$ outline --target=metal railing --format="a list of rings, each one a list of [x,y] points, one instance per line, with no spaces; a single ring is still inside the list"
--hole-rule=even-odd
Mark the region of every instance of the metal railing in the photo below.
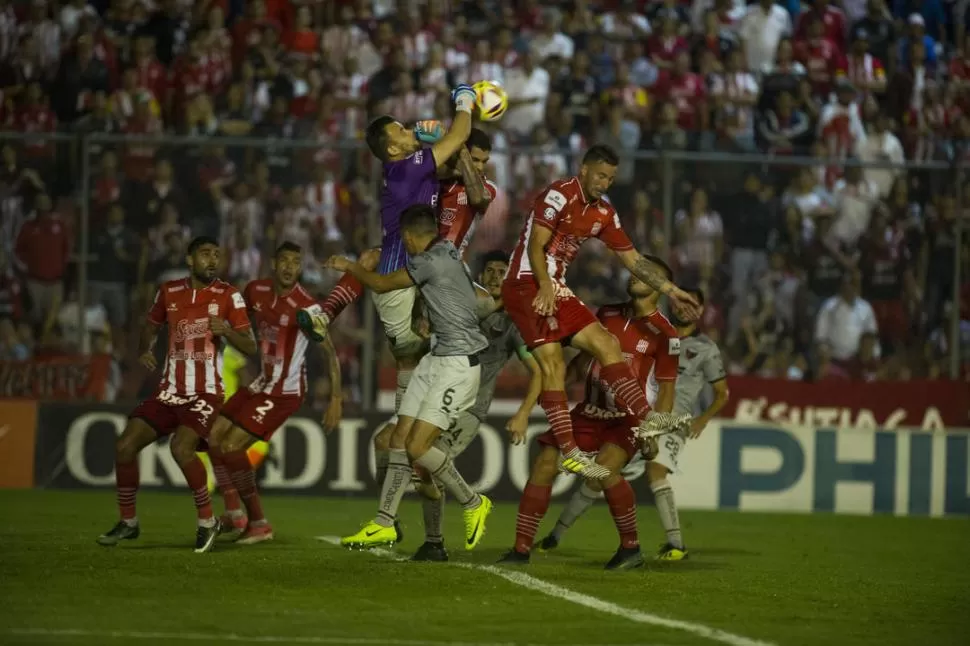
[[[380,223],[376,198],[380,185],[380,166],[358,142],[323,142],[314,137],[262,139],[217,137],[172,137],[146,138],[98,134],[83,135],[0,133],[0,146],[13,149],[24,165],[39,167],[49,192],[70,197],[76,207],[77,245],[75,253],[78,311],[83,313],[90,296],[92,262],[98,262],[91,243],[105,217],[105,153],[113,153],[118,162],[116,173],[126,181],[121,189],[129,226],[142,231],[158,224],[159,205],[141,212],[138,180],[149,178],[155,158],[171,159],[183,218],[204,224],[220,217],[220,205],[214,204],[217,194],[232,202],[227,192],[238,183],[259,194],[262,203],[264,230],[251,232],[256,239],[268,235],[274,224],[266,206],[278,203],[280,212],[286,209],[287,192],[325,177],[337,184],[337,196],[323,196],[315,207],[322,213],[335,207],[342,241],[311,240],[314,247],[331,252],[380,244]],[[708,191],[712,209],[717,211],[720,201],[739,190],[748,171],[754,171],[780,192],[800,168],[826,169],[825,163],[815,158],[709,152],[669,151],[625,151],[622,165],[630,165],[611,191],[628,231],[639,246],[669,255],[679,247],[677,213],[688,209],[690,189],[701,187]],[[962,160],[956,163],[936,162],[923,163],[845,162],[837,166],[861,166],[866,174],[879,170],[913,179],[928,189],[912,198],[930,200],[944,192],[956,196],[955,241],[948,297],[954,305],[949,312],[949,373],[957,378],[961,363],[959,298],[962,270],[961,248],[964,235],[965,166]],[[498,184],[519,195],[564,174],[575,172],[580,151],[564,151],[551,147],[492,151]],[[365,402],[373,401],[376,388],[374,377],[379,355],[377,324],[374,308],[365,307],[363,325],[366,340],[362,345],[361,391]],[[493,223],[492,239],[509,241],[520,228],[524,213],[509,199],[510,209]],[[88,342],[86,315],[78,323],[81,343]],[[235,181],[213,191],[212,185],[227,178],[232,165]],[[663,216],[658,229],[652,215],[658,209]],[[145,259],[141,258],[137,279],[143,279]],[[283,185],[283,195],[266,187]],[[157,255],[163,250],[155,246],[149,252]],[[337,198],[337,206],[324,202]],[[5,208],[3,218],[12,217]]]

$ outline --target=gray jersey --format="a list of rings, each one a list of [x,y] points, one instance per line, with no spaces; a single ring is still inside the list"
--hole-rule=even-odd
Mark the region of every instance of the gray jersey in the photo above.
[[[469,413],[481,420],[485,417],[492,401],[498,376],[509,359],[525,344],[519,332],[505,311],[499,311],[491,314],[481,321],[480,326],[489,343],[488,348],[480,355],[481,363],[481,380],[476,400]]]
[[[710,338],[703,334],[696,334],[681,339],[681,348],[675,392],[674,414],[694,414],[695,406],[705,385],[724,380],[726,376],[720,349]]]
[[[418,288],[425,303],[432,334],[432,354],[438,356],[470,355],[479,353],[489,345],[478,325],[478,319],[476,315],[477,297],[471,280],[456,248],[450,241],[440,241],[434,243],[425,251],[410,258],[406,266],[406,270]]]

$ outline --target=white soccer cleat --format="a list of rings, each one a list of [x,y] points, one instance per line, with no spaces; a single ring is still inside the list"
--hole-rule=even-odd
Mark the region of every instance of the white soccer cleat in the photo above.
[[[642,421],[640,425],[634,432],[635,436],[641,441],[654,438],[672,433],[683,432],[689,430],[692,419],[690,415],[677,415],[669,413],[650,411]]]
[[[315,343],[322,343],[327,336],[330,320],[325,313],[313,311],[319,309],[316,305],[313,308],[301,309],[296,312],[297,323],[300,329]]]
[[[577,474],[585,478],[596,480],[602,480],[608,478],[612,473],[609,469],[602,465],[596,463],[592,455],[575,448],[567,454],[563,455],[558,468],[564,473],[572,473]]]

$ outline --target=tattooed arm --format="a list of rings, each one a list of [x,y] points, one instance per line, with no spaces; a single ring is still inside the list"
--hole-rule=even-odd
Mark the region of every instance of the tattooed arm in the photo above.
[[[636,277],[651,288],[664,294],[670,298],[673,305],[680,305],[682,314],[689,320],[696,320],[700,314],[699,305],[694,297],[680,289],[666,277],[666,272],[662,266],[653,262],[634,249],[616,252],[624,266]]]

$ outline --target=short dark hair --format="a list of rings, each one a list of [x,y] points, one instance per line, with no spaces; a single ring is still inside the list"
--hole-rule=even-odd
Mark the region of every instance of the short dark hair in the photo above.
[[[388,136],[386,130],[387,126],[395,122],[394,118],[388,115],[383,115],[376,118],[369,123],[366,129],[365,138],[368,147],[374,156],[384,162],[388,161]]]
[[[298,253],[302,254],[302,247],[294,243],[289,241],[285,241],[277,247],[275,251],[274,258],[278,258],[282,253],[287,252],[291,252]]]
[[[437,216],[431,206],[424,204],[414,204],[404,209],[400,217],[400,227],[402,231],[407,230],[413,233],[420,234],[437,234],[438,226]]]
[[[612,166],[619,166],[619,156],[613,148],[604,144],[596,144],[588,149],[584,155],[582,161],[583,165],[599,163],[605,163]]]
[[[651,254],[642,254],[644,258],[650,262],[659,266],[664,270],[665,277],[668,281],[672,281],[673,277],[673,272],[670,266],[663,260],[659,257]]]
[[[189,244],[187,251],[188,255],[193,255],[202,247],[208,245],[219,247],[218,241],[211,237],[202,235],[204,236],[196,236]]]
[[[508,265],[510,262],[510,255],[502,249],[493,249],[484,254],[481,261],[482,272],[488,264],[492,262],[498,262]]]
[[[466,147],[470,149],[475,147],[487,152],[491,151],[492,147],[489,135],[482,130],[478,128],[473,127],[466,142]]]

